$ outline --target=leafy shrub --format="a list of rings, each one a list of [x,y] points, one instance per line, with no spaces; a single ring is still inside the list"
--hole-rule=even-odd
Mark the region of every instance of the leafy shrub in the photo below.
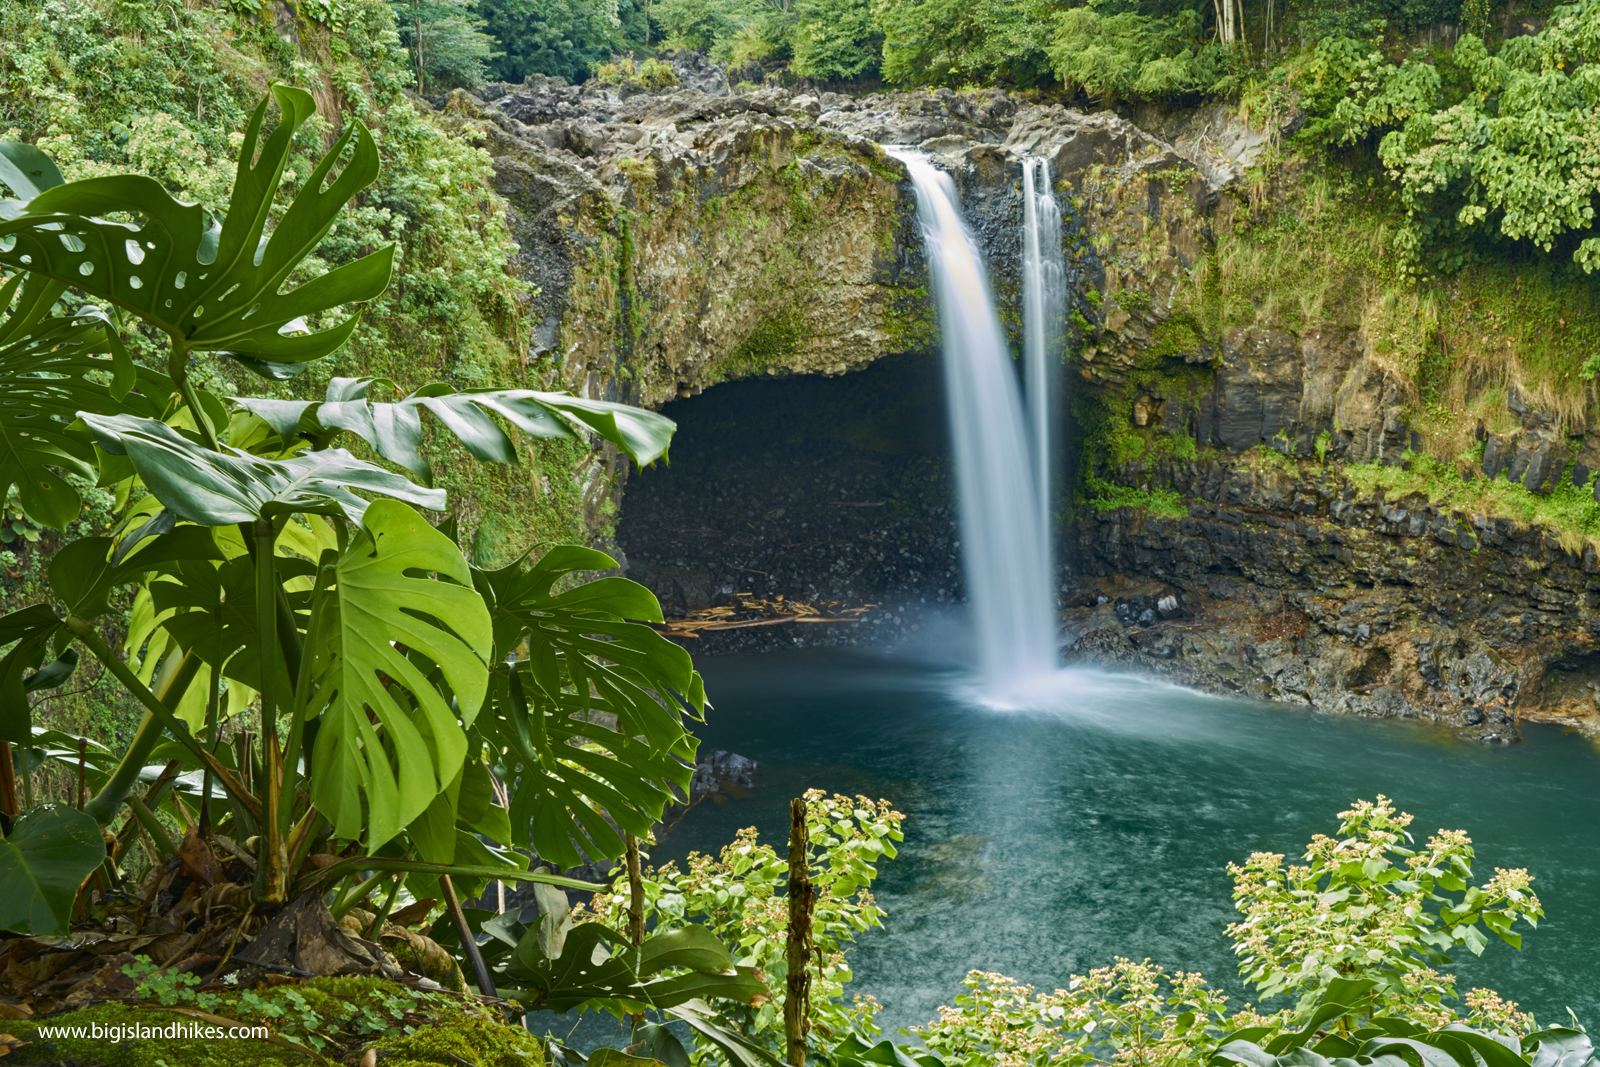
[[[1522,938],[1511,929],[1519,919],[1535,925],[1543,913],[1526,870],[1496,870],[1494,878],[1480,886],[1471,884],[1473,848],[1465,832],[1440,830],[1421,848],[1413,848],[1407,828],[1413,819],[1380,795],[1375,802],[1360,801],[1343,813],[1337,839],[1316,834],[1305,851],[1306,865],[1284,866],[1281,854],[1256,853],[1243,865],[1230,865],[1237,905],[1246,918],[1228,928],[1244,974],[1266,997],[1299,994],[1302,1011],[1321,997],[1335,978],[1363,978],[1372,984],[1374,1004],[1386,1013],[1441,1027],[1456,1017],[1442,1002],[1453,995],[1454,977],[1440,974],[1434,967],[1452,962],[1448,953],[1461,946],[1480,955],[1488,943],[1486,931],[1519,948]]]
[[[393,0],[401,41],[411,53],[419,90],[479,86],[485,81],[493,41],[483,30],[486,23],[471,12],[468,0]]]
[[[555,76],[574,83],[583,82],[596,65],[606,62],[618,49],[645,42],[644,15],[631,0],[624,0],[609,12],[605,5],[584,0],[477,0],[475,8],[496,45],[496,52],[486,61],[488,74],[499,81],[520,82],[532,74]]]
[[[885,80],[908,85],[958,85],[995,82],[1024,87],[1038,85],[1051,77],[1045,48],[1056,7],[1042,0],[876,0],[877,19],[884,35],[882,73]]]
[[[787,862],[751,828],[741,831],[717,858],[692,852],[685,871],[671,863],[644,872],[645,918],[657,933],[698,923],[731,948],[741,966],[756,967],[764,974],[774,997],[760,1006],[741,1006],[732,1013],[743,1031],[782,1056],[783,1028],[782,1000],[786,974]],[[813,928],[817,965],[811,984],[812,1025],[819,1037],[837,1039],[856,1029],[871,1031],[877,1004],[869,997],[858,997],[853,1005],[843,1004],[844,986],[852,979],[845,953],[857,934],[881,926],[885,915],[869,892],[879,859],[893,858],[903,816],[884,801],[825,794],[819,789],[806,792],[808,826],[813,852],[810,875],[816,894]],[[602,922],[626,928],[630,893],[625,870],[620,872],[608,893],[597,893],[590,905],[574,910],[576,922],[590,911]]]
[[[1234,83],[1223,81],[1231,74],[1240,54],[1207,39],[1199,12],[1187,9],[1165,19],[1132,12],[1104,15],[1092,6],[1069,9],[1057,17],[1055,37],[1047,51],[1053,70],[1068,88],[1079,88],[1108,102],[1131,97],[1150,98],[1226,90]]]
[[[677,85],[678,79],[672,65],[651,57],[636,63],[631,53],[613,61],[598,65],[594,70],[594,77],[599,81],[623,85],[630,85],[648,89],[659,89]]]
[[[793,56],[789,69],[798,76],[821,81],[851,80],[871,76],[879,69],[884,38],[874,16],[871,0],[802,0],[797,9],[798,16],[790,43]]]
[[[942,1007],[938,1019],[912,1032],[948,1065],[1023,1064],[1075,1067],[1111,1059],[1150,1066],[1202,1061],[1224,1027],[1226,996],[1209,988],[1201,975],[1179,972],[1169,976],[1160,966],[1118,958],[1113,965],[1070,977],[1067,987],[1044,995],[1003,975],[974,971],[964,981],[967,992],[956,997],[954,1007]]]

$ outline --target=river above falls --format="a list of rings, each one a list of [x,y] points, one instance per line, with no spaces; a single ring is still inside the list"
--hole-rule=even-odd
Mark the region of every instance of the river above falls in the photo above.
[[[957,670],[836,651],[811,650],[708,658],[700,663],[714,708],[699,733],[705,745],[741,753],[762,764],[757,793],[744,798],[710,798],[692,810],[655,853],[655,862],[718,849],[749,824],[783,853],[790,799],[808,787],[887,798],[908,815],[901,857],[883,864],[874,895],[889,914],[886,929],[866,933],[853,953],[854,990],[880,999],[885,1033],[933,1018],[971,969],[998,971],[1048,990],[1117,956],[1152,959],[1172,970],[1198,970],[1238,999],[1244,992],[1223,927],[1235,918],[1226,864],[1262,850],[1297,856],[1314,833],[1332,833],[1349,802],[1383,793],[1416,817],[1411,829],[1419,841],[1439,828],[1465,829],[1476,845],[1475,880],[1487,881],[1495,867],[1528,867],[1548,917],[1517,952],[1495,939],[1482,957],[1457,956],[1458,989],[1492,986],[1549,1024],[1566,1024],[1569,1005],[1590,1028],[1600,1024],[1600,755],[1590,741],[1550,727],[1523,726],[1524,744],[1493,750],[1415,723],[1348,718],[1199,694],[1153,681],[1087,671],[1066,673],[1059,710],[996,712],[971,699],[976,679]]]

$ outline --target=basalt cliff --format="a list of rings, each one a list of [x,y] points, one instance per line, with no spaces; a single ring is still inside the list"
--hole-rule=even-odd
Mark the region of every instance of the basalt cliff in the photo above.
[[[1511,281],[1429,311],[1365,277],[1361,263],[1385,254],[1281,148],[1294,116],[1255,124],[1221,109],[1123,116],[988,91],[853,95],[733,87],[698,56],[677,57],[678,85],[663,88],[541,79],[433,101],[492,160],[518,246],[516,269],[537,286],[528,363],[549,383],[665,409],[683,425],[669,468],[634,473],[605,457],[625,567],[681,619],[777,619],[763,627],[676,627],[697,650],[900,637],[961,596],[959,545],[940,419],[937,337],[911,188],[887,145],[921,146],[954,176],[1009,330],[1017,330],[1021,159],[1047,156],[1064,210],[1063,240],[1071,287],[1061,542],[1063,639],[1071,658],[1164,673],[1187,684],[1342,712],[1432,719],[1495,743],[1515,739],[1518,720],[1600,723],[1600,555],[1567,515],[1600,487],[1600,430],[1591,396],[1560,398],[1511,359],[1452,357],[1449,331],[1504,332],[1517,304]],[[840,620],[805,626],[784,621],[785,611]]]

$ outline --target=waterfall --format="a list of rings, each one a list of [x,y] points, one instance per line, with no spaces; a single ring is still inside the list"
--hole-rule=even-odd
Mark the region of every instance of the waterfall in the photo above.
[[[1023,224],[1022,299],[1024,334],[1024,357],[1037,498],[1037,519],[1047,560],[1054,561],[1051,454],[1056,401],[1059,391],[1063,315],[1066,305],[1065,269],[1061,249],[1061,214],[1051,187],[1049,160],[1041,158],[1023,160]],[[1047,575],[1051,590],[1055,584],[1053,565]]]
[[[956,473],[965,580],[975,626],[986,695],[996,703],[1008,703],[1025,687],[1055,672],[1057,665],[1054,583],[1048,548],[1047,515],[1041,520],[1038,506],[1044,495],[1016,373],[995,311],[982,258],[964,221],[953,181],[918,152],[891,150],[907,167],[917,196],[918,214],[938,309]]]

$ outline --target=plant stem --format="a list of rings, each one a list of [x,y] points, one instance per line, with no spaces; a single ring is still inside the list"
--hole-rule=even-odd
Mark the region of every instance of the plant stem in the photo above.
[[[5,835],[9,835],[12,821],[20,814],[19,810],[14,767],[11,752],[10,741],[0,741],[0,818],[0,829]]]
[[[366,939],[375,943],[388,916],[391,912],[405,877],[401,874],[397,874],[381,908],[374,916],[365,933]]]
[[[280,904],[287,900],[287,857],[280,817],[283,760],[277,733],[277,676],[279,667],[276,605],[277,585],[274,562],[275,527],[271,519],[259,518],[254,522],[257,620],[261,652],[259,697],[262,728],[263,788],[262,848],[256,882],[257,899],[266,904]]]
[[[236,776],[210,754],[189,731],[186,725],[149,690],[126,663],[109,648],[90,623],[75,615],[65,620],[64,625],[151,714],[161,728],[170,733],[204,765],[211,766],[224,788],[256,818],[260,816],[260,803],[239,781]],[[103,826],[115,811],[114,805],[101,821]]]
[[[304,745],[305,729],[305,714],[310,697],[312,656],[297,658],[292,676],[296,685],[290,701],[289,734],[283,757],[284,776],[283,791],[291,796],[301,780],[309,778],[309,753]],[[310,600],[310,616],[307,624],[306,643],[313,644],[317,639],[324,612],[325,594],[334,577],[334,560],[337,554],[328,549],[322,554]],[[280,826],[287,831],[290,813],[287,804],[280,814]],[[299,770],[304,759],[305,774]],[[283,626],[281,611],[278,625]],[[289,870],[293,871],[295,865],[291,864]]]
[[[318,827],[324,821],[315,807],[311,806],[301,820],[288,835],[287,842],[289,861],[286,869],[288,877],[292,879],[302,864]]]
[[[221,453],[222,447],[216,429],[211,423],[199,400],[198,393],[187,373],[189,354],[187,347],[175,342],[169,358],[169,372],[189,408],[197,429],[208,449]]]
[[[21,773],[22,782],[23,804],[25,810],[30,809],[34,806],[33,783],[32,779],[33,767],[31,756],[24,760],[25,764]]]
[[[379,871],[374,873],[350,890],[335,903],[330,912],[335,919],[340,919],[357,903],[363,900],[371,891],[374,886],[385,876],[385,872]]]
[[[476,983],[481,993],[489,997],[496,997],[497,993],[493,978],[483,958],[458,899],[449,875],[440,874],[439,883],[446,899],[447,908],[451,916],[464,953],[472,969]]]
[[[219,612],[217,625],[215,629],[213,647],[213,658],[209,674],[209,690],[205,724],[207,749],[214,753],[218,743],[221,691],[223,630]],[[204,837],[209,828],[210,818],[209,812],[212,787],[212,772],[208,765],[204,770],[201,803],[201,819],[200,837]]]
[[[162,772],[147,789],[142,799],[146,806],[154,805],[159,806],[167,790],[180,772],[181,762],[173,759],[167,763]],[[114,864],[118,862],[130,843],[135,838],[142,827],[137,818],[129,818],[118,833],[116,843],[112,846],[111,859]]]
[[[177,850],[164,828],[143,800],[136,795],[130,795],[127,799],[128,805],[139,822],[147,832],[156,846],[170,856],[177,856]]]
[[[809,837],[804,798],[792,800],[788,869],[789,919],[786,942],[787,973],[784,1015],[787,1061],[793,1067],[804,1067],[809,1020],[808,1005],[810,988],[809,961],[812,950],[812,914],[815,894],[809,877]]]
[[[627,868],[630,888],[630,903],[628,912],[631,943],[637,948],[644,942],[644,892],[638,839],[630,833],[625,835]]]
[[[166,728],[152,713],[147,712],[112,774],[96,795],[84,806],[84,810],[92,815],[103,825],[109,824],[117,810],[136,783],[150,754],[159,742]],[[186,654],[177,661],[176,669],[170,672],[164,669],[158,674],[167,681],[156,698],[164,701],[185,691],[199,667],[199,659],[191,654]]]
[[[293,897],[309,891],[322,892],[325,886],[336,884],[351,873],[363,870],[446,875],[455,873],[488,879],[500,878],[507,881],[543,883],[588,892],[603,890],[603,886],[545,873],[542,868],[534,873],[520,869],[493,868],[459,864],[433,864],[417,860],[376,856],[359,856],[349,858],[307,875],[295,883]]]

